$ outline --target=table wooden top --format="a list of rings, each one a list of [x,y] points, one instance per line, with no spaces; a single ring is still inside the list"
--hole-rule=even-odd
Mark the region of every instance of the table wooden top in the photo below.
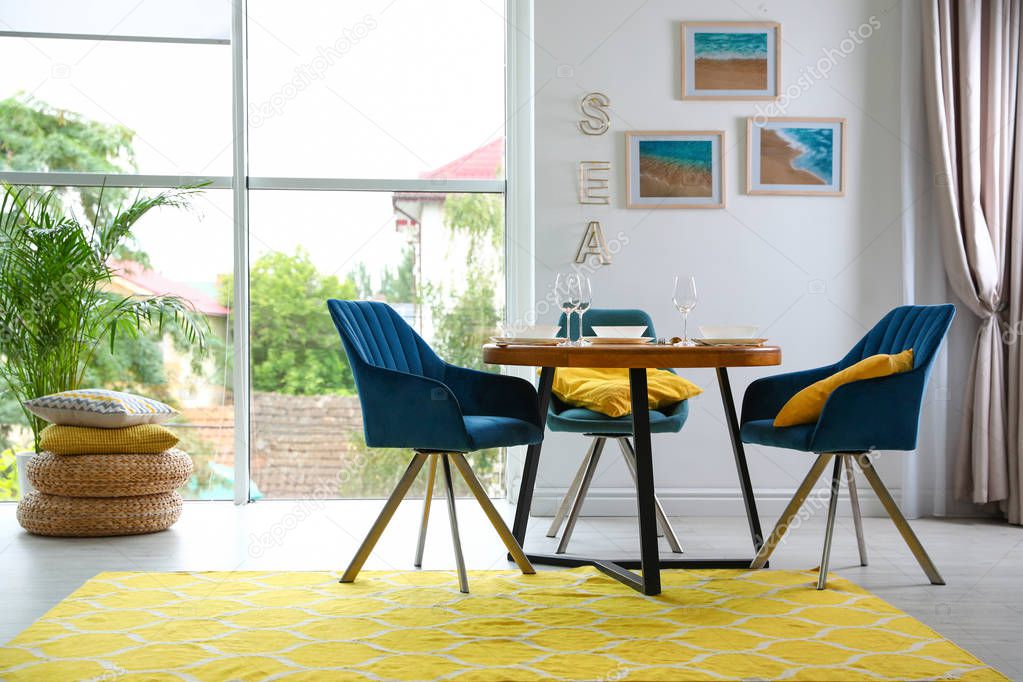
[[[620,345],[552,346],[487,344],[483,346],[483,360],[490,364],[548,367],[655,368],[702,368],[781,365],[781,349],[777,346],[675,346],[650,343],[643,345],[624,344]]]

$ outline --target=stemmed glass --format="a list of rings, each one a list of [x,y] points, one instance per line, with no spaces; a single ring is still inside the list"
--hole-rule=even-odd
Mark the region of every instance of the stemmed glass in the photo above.
[[[558,274],[555,283],[555,290],[560,308],[565,313],[566,325],[566,341],[563,345],[583,345],[582,335],[583,327],[583,316],[590,307],[592,296],[590,281],[587,277],[579,273]],[[578,341],[573,342],[571,336],[571,321],[573,312],[579,314]]]
[[[579,334],[578,345],[585,345],[584,336],[584,328],[583,324],[584,314],[590,309],[592,298],[592,290],[589,278],[581,274],[575,275],[576,297],[577,304],[576,309],[579,319]]]
[[[574,281],[577,275],[573,273],[559,273],[556,277],[554,289],[558,304],[565,316],[565,340],[561,345],[568,346],[573,345],[571,335],[571,325],[572,313],[576,311],[578,303],[576,288]]]
[[[687,321],[688,315],[696,306],[698,300],[695,279],[692,275],[675,275],[673,302],[675,306],[683,316],[683,338],[679,345],[686,346],[690,346],[694,345],[693,341],[689,339],[687,329]]]

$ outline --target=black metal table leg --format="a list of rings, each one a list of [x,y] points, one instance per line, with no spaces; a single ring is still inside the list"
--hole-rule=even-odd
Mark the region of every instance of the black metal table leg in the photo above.
[[[645,594],[654,595],[661,593],[660,568],[688,568],[692,569],[723,568],[748,569],[752,558],[716,558],[696,559],[660,558],[656,534],[656,521],[648,404],[646,400],[635,401],[637,396],[647,396],[646,369],[630,369],[630,383],[633,399],[633,424],[639,482],[637,486],[641,549],[641,558],[603,559],[574,555],[525,552],[533,563],[567,567],[592,566],[630,587]],[[717,372],[747,515],[755,547],[759,549],[763,538],[743,448],[739,435],[738,420],[725,368],[718,368]],[[524,544],[542,444],[528,446],[519,492],[512,533],[520,544]],[[545,427],[555,368],[545,367],[541,371],[538,389],[541,427]],[[634,569],[642,569],[643,576],[633,573]]]
[[[763,544],[763,534],[755,501],[743,444],[740,435],[740,429],[726,367],[718,367],[716,372],[727,424],[732,444],[740,485],[755,553]]]
[[[633,368],[629,370],[634,444],[636,454],[637,500],[639,524],[641,577],[630,571],[618,562],[594,559],[593,565],[599,570],[645,595],[658,595],[661,591],[659,549],[657,539],[654,480],[653,473],[647,383],[647,370],[643,368]]]
[[[643,578],[643,594],[654,595],[661,593],[658,543],[655,506],[655,495],[653,471],[646,368],[632,368],[630,372],[630,385],[633,419],[633,433],[636,456],[637,482],[637,497]]]
[[[524,543],[536,479],[540,452],[543,442],[528,446],[524,463],[512,532],[520,547]],[[545,367],[541,369],[538,388],[539,408],[539,428],[544,432],[554,376],[554,367]]]

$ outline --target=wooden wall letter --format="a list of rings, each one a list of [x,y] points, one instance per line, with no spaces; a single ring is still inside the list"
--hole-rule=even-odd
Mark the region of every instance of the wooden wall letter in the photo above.
[[[585,263],[590,256],[597,256],[599,264],[603,265],[611,263],[611,255],[608,250],[602,226],[600,222],[594,220],[589,222],[576,256],[576,263]]]
[[[579,204],[597,204],[606,205],[610,203],[609,180],[611,164],[607,161],[581,161],[579,165]]]

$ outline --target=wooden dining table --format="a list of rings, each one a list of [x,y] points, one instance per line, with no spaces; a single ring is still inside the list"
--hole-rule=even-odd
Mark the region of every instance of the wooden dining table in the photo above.
[[[727,370],[732,367],[772,366],[781,364],[781,349],[776,346],[684,346],[650,343],[645,344],[600,344],[577,346],[560,345],[490,344],[483,345],[483,360],[490,364],[541,367],[538,389],[541,428],[545,427],[555,368],[625,368],[629,370],[634,444],[636,459],[640,552],[639,559],[616,560],[572,555],[525,552],[530,560],[538,564],[569,566],[592,566],[644,594],[655,595],[661,592],[660,568],[748,568],[753,558],[661,559],[658,548],[649,410],[647,396],[647,368],[715,368],[751,537],[754,556],[764,542]],[[528,447],[521,480],[512,534],[523,548],[543,441]],[[641,576],[633,571],[638,568],[642,570]]]

